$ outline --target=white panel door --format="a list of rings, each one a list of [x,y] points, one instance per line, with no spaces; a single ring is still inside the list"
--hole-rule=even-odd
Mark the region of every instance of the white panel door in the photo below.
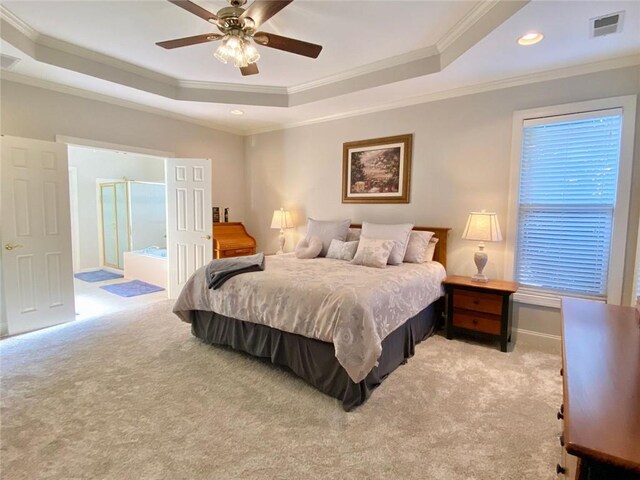
[[[66,145],[17,137],[1,136],[1,171],[2,229],[1,233],[3,281],[9,334],[25,332],[70,321],[75,318],[70,220],[68,163]]]
[[[167,193],[167,254],[169,265],[169,298],[176,298],[189,278],[195,270],[209,262],[213,255],[212,236],[211,179],[211,163],[209,159],[167,159],[165,164]]]

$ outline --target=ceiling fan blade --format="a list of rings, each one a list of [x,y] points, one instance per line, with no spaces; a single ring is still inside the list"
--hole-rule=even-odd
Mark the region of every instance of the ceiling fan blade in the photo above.
[[[256,29],[260,25],[268,20],[292,2],[294,0],[255,0],[243,13],[240,18],[245,19],[249,17],[254,21]]]
[[[245,67],[240,67],[240,70],[243,76],[254,75],[259,73],[259,71],[256,63],[252,63]]]
[[[188,0],[168,0],[169,2],[174,4],[188,11],[193,14],[198,16],[212,23],[217,23],[218,17],[214,14],[194,3]]]
[[[262,32],[257,32],[253,37],[255,42],[261,45],[313,58],[317,58],[323,47],[319,45],[306,42],[287,37],[280,36],[272,33]]]
[[[200,35],[159,42],[155,44],[166,49],[171,49],[213,41],[223,38],[223,35],[219,34],[204,34]]]

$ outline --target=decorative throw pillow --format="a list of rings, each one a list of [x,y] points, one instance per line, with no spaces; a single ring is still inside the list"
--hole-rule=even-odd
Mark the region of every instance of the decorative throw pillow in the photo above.
[[[429,243],[435,232],[423,231],[411,231],[404,258],[404,262],[413,263],[422,263],[426,261],[426,259]]]
[[[404,258],[410,233],[414,224],[397,224],[393,225],[375,224],[364,222],[362,226],[362,231],[361,235],[370,238],[390,240],[394,240],[394,246],[387,262],[392,265],[398,265],[402,263]]]
[[[361,234],[361,229],[359,228],[349,228],[348,231],[346,239],[347,242],[355,241],[359,241]]]
[[[319,237],[313,236],[311,237],[303,238],[298,244],[295,249],[295,254],[297,258],[304,259],[309,259],[316,258],[322,249],[322,241]]]
[[[389,256],[394,246],[394,240],[389,240],[368,238],[363,235],[360,239],[356,253],[351,263],[357,265],[361,265],[378,268],[385,268],[387,264]]]
[[[313,236],[319,237],[322,242],[322,249],[319,256],[325,257],[332,239],[335,239],[345,241],[351,220],[347,219],[339,221],[320,221],[308,218],[307,234],[305,235],[309,238]]]
[[[439,239],[435,238],[432,238],[429,243],[425,256],[425,262],[432,261],[435,253],[436,244],[438,243]]]
[[[351,261],[354,257],[358,247],[358,241],[344,242],[337,239],[332,240],[327,253],[326,257],[340,260],[344,260]]]

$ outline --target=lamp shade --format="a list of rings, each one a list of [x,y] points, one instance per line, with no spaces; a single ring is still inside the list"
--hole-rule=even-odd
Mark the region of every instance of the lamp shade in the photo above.
[[[497,242],[502,240],[501,231],[496,213],[483,212],[471,212],[468,219],[462,238],[468,240]]]
[[[274,211],[272,219],[271,228],[274,229],[284,229],[293,228],[293,224],[290,212],[281,208],[281,209]]]

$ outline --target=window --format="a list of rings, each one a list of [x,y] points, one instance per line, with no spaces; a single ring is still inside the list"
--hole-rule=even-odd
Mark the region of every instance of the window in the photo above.
[[[606,298],[609,260],[618,175],[622,114],[620,110],[526,120],[523,126],[520,177],[516,271],[516,278],[522,285],[546,290]]]
[[[526,111],[515,112],[509,220],[507,238],[507,255],[505,278],[517,280],[522,285],[515,297],[519,302],[558,307],[562,296],[575,296],[593,298],[618,304],[622,301],[623,277],[631,178],[636,96],[597,100]],[[631,293],[632,285],[625,285],[625,290]]]

